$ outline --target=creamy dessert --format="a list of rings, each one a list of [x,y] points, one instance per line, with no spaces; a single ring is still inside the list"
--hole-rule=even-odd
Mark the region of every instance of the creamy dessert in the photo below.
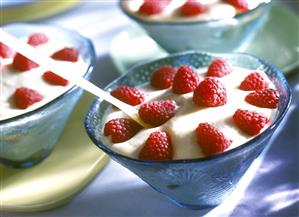
[[[0,120],[4,120],[10,118],[23,114],[36,109],[48,103],[64,93],[74,85],[68,81],[58,76],[19,54],[14,52],[2,43],[0,45],[1,78],[0,83],[1,88],[0,109]],[[60,66],[76,76],[83,76],[87,69],[87,65],[76,49],[71,43],[65,40],[61,39],[54,35],[44,33],[36,33],[20,39],[35,47],[44,54],[53,58]]]
[[[133,158],[145,160],[164,160],[191,159],[215,155],[242,145],[266,129],[275,119],[277,112],[276,108],[279,100],[279,95],[274,86],[265,73],[259,70],[254,70],[232,66],[226,59],[216,59],[206,68],[195,69],[186,65],[176,68],[169,66],[164,66],[157,69],[152,75],[150,83],[143,85],[138,88],[123,86],[111,91],[112,95],[127,103],[135,106],[139,111],[139,117],[152,127],[144,129],[119,110],[113,107],[108,108],[103,118],[105,138],[103,142],[116,152]]]
[[[126,0],[121,2],[122,6],[128,13],[141,19],[147,21],[155,21],[178,22],[201,21],[207,21],[214,20],[227,19],[232,18],[238,14],[251,10],[255,8],[260,4],[269,2],[271,0],[157,0]]]

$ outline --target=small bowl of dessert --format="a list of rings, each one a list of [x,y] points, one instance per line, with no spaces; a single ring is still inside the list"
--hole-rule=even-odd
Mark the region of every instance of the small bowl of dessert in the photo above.
[[[223,201],[233,190],[241,178],[252,163],[269,143],[270,138],[281,122],[289,107],[291,98],[290,90],[286,81],[280,70],[269,63],[257,57],[246,54],[236,53],[216,54],[191,51],[171,55],[165,58],[142,64],[129,69],[126,74],[112,82],[106,89],[115,97],[135,107],[138,111],[139,117],[151,127],[143,128],[118,109],[99,99],[95,99],[85,119],[85,126],[88,134],[94,143],[116,161],[133,172],[156,190],[180,206],[194,208],[200,208],[217,205]]]
[[[162,0],[158,1],[152,0],[125,0],[120,2],[121,9],[125,14],[135,21],[163,48],[169,52],[176,52],[190,50],[197,50],[209,52],[221,52],[242,51],[261,27],[267,19],[271,0],[208,0],[204,1],[198,0]]]
[[[67,80],[47,70],[20,54],[15,52],[4,44],[0,43],[1,66],[1,86],[2,90],[0,106],[1,110],[0,117],[1,144],[0,153],[0,163],[10,167],[28,167],[36,164],[44,159],[50,154],[59,138],[70,115],[81,95],[83,91],[78,87]],[[95,61],[95,52],[92,44],[89,40],[75,32],[55,26],[47,25],[24,24],[20,23],[3,26],[4,30],[34,47],[41,52],[55,60],[57,64],[74,74],[74,76],[81,76],[87,79],[90,77]]]

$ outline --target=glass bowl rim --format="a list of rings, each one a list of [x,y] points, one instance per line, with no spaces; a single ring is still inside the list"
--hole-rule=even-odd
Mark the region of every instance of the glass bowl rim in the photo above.
[[[205,157],[189,159],[165,160],[141,160],[120,154],[110,149],[99,140],[97,140],[93,132],[90,122],[92,114],[96,112],[96,108],[104,101],[96,96],[86,115],[84,122],[85,128],[90,139],[101,149],[109,155],[118,158],[124,159],[133,162],[138,163],[155,165],[162,164],[176,164],[193,163],[206,162],[216,160],[223,157],[232,155],[234,153],[246,148],[247,147],[265,137],[272,131],[277,128],[280,123],[285,115],[290,105],[292,97],[291,91],[287,82],[281,71],[276,67],[272,64],[256,56],[251,54],[238,52],[230,53],[215,53],[195,51],[186,51],[182,52],[171,54],[165,57],[153,60],[140,63],[133,66],[128,69],[124,74],[113,81],[106,86],[105,89],[106,90],[111,86],[117,83],[122,79],[137,69],[149,64],[166,59],[176,57],[181,57],[181,56],[194,54],[207,55],[211,57],[219,57],[224,55],[229,56],[239,56],[245,56],[256,59],[260,63],[269,67],[275,74],[279,79],[281,83],[282,81],[285,85],[288,98],[286,104],[282,109],[275,121],[266,129],[264,131],[247,142],[242,144],[239,146],[219,154],[214,155],[209,157]]]
[[[133,14],[132,14],[126,10],[121,2],[123,1],[119,1],[119,6],[123,12],[124,13],[129,17],[134,20],[140,23],[145,24],[158,25],[156,26],[165,25],[173,26],[175,25],[179,26],[190,25],[202,24],[215,23],[220,23],[224,21],[222,20],[227,20],[234,19],[238,20],[243,18],[253,13],[261,8],[266,6],[272,2],[272,0],[268,0],[268,2],[263,2],[261,3],[256,7],[248,11],[238,14],[233,17],[228,19],[210,20],[205,21],[201,20],[194,21],[182,22],[176,21],[178,22],[170,21],[159,21],[143,20],[143,19],[138,17]]]
[[[11,24],[8,24],[1,27],[5,30],[5,28],[18,28],[21,26],[26,28],[27,27],[34,27],[39,28],[37,27],[49,28],[64,32],[65,33],[70,36],[70,37],[75,36],[80,39],[86,48],[89,54],[88,58],[90,61],[90,63],[87,68],[85,74],[84,72],[83,78],[88,78],[93,70],[96,60],[96,56],[94,47],[90,39],[87,38],[83,36],[77,32],[54,24],[41,24],[21,23],[15,23]],[[63,99],[62,98],[66,97],[72,93],[79,88],[81,88],[76,85],[73,85],[70,89],[57,97],[51,101],[31,111],[9,118],[2,120],[0,120],[0,125],[9,123],[20,120],[21,119],[27,118],[49,107],[59,101]]]

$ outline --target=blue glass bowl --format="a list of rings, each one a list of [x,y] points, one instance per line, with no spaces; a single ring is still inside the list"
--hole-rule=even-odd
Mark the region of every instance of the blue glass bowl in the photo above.
[[[0,163],[10,167],[28,167],[36,164],[44,159],[50,154],[63,131],[65,125],[72,111],[83,92],[83,90],[75,86],[52,101],[34,110],[18,116],[1,121],[0,122],[1,141],[0,148]],[[46,32],[50,34],[66,40],[79,50],[86,64],[86,72],[83,76],[87,79],[89,78],[95,63],[95,52],[92,43],[87,39],[75,32],[54,26],[46,25],[20,24],[13,24],[2,27],[4,30],[18,37],[24,37],[36,32]]]
[[[205,67],[215,58],[220,57],[226,58],[236,66],[248,68],[253,70],[258,69],[265,71],[280,93],[280,98],[277,117],[270,127],[248,142],[238,147],[215,156],[197,159],[187,160],[159,161],[147,161],[139,160],[118,154],[102,143],[103,139],[103,125],[102,118],[109,104],[99,99],[95,99],[85,119],[85,126],[88,134],[95,144],[112,158],[133,172],[156,190],[167,196],[171,200],[180,206],[194,208],[202,208],[217,205],[223,201],[234,189],[240,179],[252,163],[268,144],[273,133],[278,126],[285,115],[289,106],[291,98],[290,90],[284,77],[278,69],[269,63],[257,57],[246,54],[237,53],[233,54],[214,54],[195,52],[185,52],[176,54],[151,62],[136,66],[130,69],[128,73],[108,85],[106,89],[113,89],[120,85],[124,85],[137,86],[149,81],[152,72],[160,66],[165,65],[179,66],[185,64],[191,65],[196,68]]]
[[[271,3],[263,3],[254,9],[244,13],[237,15],[233,18],[229,19],[216,20],[210,21],[195,21],[189,22],[151,21],[145,20],[131,13],[124,7],[123,3],[120,3],[120,7],[124,13],[136,22],[163,48],[170,53],[191,50],[197,50],[209,52],[223,52],[242,51],[248,44],[265,22],[268,16]]]

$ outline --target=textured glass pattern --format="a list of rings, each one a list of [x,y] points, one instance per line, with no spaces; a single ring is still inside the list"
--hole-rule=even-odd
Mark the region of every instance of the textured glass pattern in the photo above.
[[[253,69],[262,69],[267,73],[275,85],[281,96],[278,108],[279,112],[273,124],[261,134],[250,141],[236,148],[210,158],[205,158],[189,160],[179,160],[162,162],[156,161],[141,161],[117,154],[111,150],[106,145],[101,142],[103,136],[102,121],[103,115],[109,104],[98,99],[95,100],[86,117],[85,124],[88,133],[90,137],[96,145],[111,156],[115,160],[132,171],[156,190],[160,192],[179,205],[194,208],[199,208],[216,205],[222,202],[234,189],[240,179],[254,160],[268,144],[269,139],[285,114],[289,106],[291,95],[286,81],[281,72],[272,65],[256,57],[246,54],[213,54],[194,52],[184,52],[186,53],[175,54],[165,58],[133,67],[129,72],[110,84],[106,89],[113,89],[120,85],[139,85],[148,81],[152,72],[158,67],[166,64],[176,66],[187,64],[197,67],[207,66],[213,59],[221,56],[231,61],[233,65]]]
[[[0,133],[1,137],[0,144],[0,163],[12,167],[26,167],[31,166],[39,162],[49,155],[54,147],[62,132],[71,112],[79,99],[83,91],[77,87],[73,87],[73,88],[49,103],[35,110],[6,120],[0,121]],[[93,68],[95,60],[95,54],[94,49],[90,41],[76,33],[71,31],[53,26],[45,25],[21,24],[5,25],[3,29],[18,37],[24,37],[36,32],[43,32],[44,29],[51,33],[68,41],[79,49],[87,65],[86,72],[84,76],[87,80],[88,79]]]

